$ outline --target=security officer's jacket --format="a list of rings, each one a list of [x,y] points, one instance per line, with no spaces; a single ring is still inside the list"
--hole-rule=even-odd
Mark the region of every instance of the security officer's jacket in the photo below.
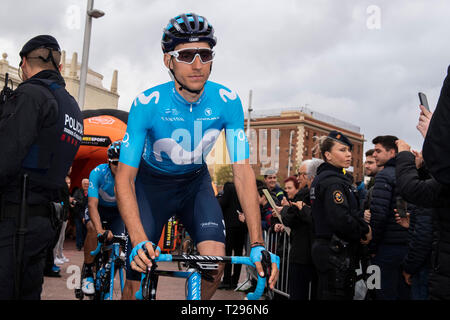
[[[76,101],[65,89],[65,83],[59,72],[51,70],[44,70],[20,84],[6,103],[0,106],[2,109],[0,121],[0,192],[4,203],[20,203],[20,177],[26,172],[29,177],[27,204],[44,204],[59,199],[58,190],[64,185],[66,176],[81,142],[83,134],[83,125],[81,112]]]
[[[327,163],[323,163],[319,167],[315,178],[311,186],[310,196],[312,207],[312,213],[316,238],[323,239],[330,239],[333,234],[345,241],[354,242],[358,242],[365,237],[369,230],[368,224],[361,218],[356,188],[352,186],[352,182],[348,175],[344,174],[343,170]]]

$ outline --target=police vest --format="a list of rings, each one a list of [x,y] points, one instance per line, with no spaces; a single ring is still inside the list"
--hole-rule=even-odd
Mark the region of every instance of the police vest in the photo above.
[[[348,200],[351,210],[350,214],[354,216],[358,215],[360,208],[356,188],[351,185],[344,176],[338,174],[331,170],[325,170],[318,174],[311,185],[310,192],[310,198],[312,211],[312,215],[314,224],[316,237],[321,238],[331,238],[333,232],[327,220],[327,214],[324,208],[323,190],[325,190],[325,186],[333,184],[337,184],[346,185],[343,189]]]
[[[38,137],[31,146],[22,164],[21,175],[27,173],[31,182],[39,183],[42,187],[50,189],[58,189],[64,185],[66,176],[81,143],[83,134],[83,121],[82,114],[77,103],[73,97],[66,91],[64,87],[51,80],[41,79],[30,79],[29,83],[35,84],[46,87],[54,97],[58,104],[58,117],[56,122],[52,125],[48,127],[42,127]]]

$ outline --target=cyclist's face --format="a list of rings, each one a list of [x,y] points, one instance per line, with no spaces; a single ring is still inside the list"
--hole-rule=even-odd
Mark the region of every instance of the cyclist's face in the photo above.
[[[212,61],[204,64],[201,61],[199,56],[196,56],[193,63],[189,64],[181,62],[176,61],[176,59],[168,54],[164,54],[164,60],[166,67],[173,70],[177,79],[190,89],[194,90],[198,90],[202,89],[205,83],[208,79],[210,74]],[[196,42],[192,43],[184,43],[179,45],[175,47],[175,50],[190,48],[206,48],[210,49],[210,45],[206,42]]]

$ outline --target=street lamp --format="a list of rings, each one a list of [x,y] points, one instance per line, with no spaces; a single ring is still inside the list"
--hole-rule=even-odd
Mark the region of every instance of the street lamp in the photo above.
[[[85,109],[84,108],[85,96],[87,75],[88,67],[88,62],[90,42],[91,31],[92,23],[92,18],[99,18],[105,15],[104,11],[93,9],[94,0],[88,0],[84,37],[82,58],[80,74],[80,82],[78,96],[78,103],[81,110]]]

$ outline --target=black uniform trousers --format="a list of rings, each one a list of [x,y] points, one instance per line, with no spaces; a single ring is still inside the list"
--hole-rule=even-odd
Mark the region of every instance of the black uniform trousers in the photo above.
[[[344,270],[336,266],[331,263],[332,257],[329,240],[316,239],[313,244],[312,249],[312,255],[314,263],[316,267],[318,279],[317,288],[317,300],[352,300],[354,296],[354,292],[356,276],[354,265],[348,269],[350,270]]]
[[[26,300],[39,300],[42,290],[44,265],[48,246],[55,236],[55,231],[53,228],[49,217],[37,216],[28,216],[27,230],[25,237],[22,278],[21,299]],[[16,247],[15,238],[17,225],[15,218],[3,218],[0,222],[0,300],[9,300],[14,299],[14,287],[16,263],[15,252]]]
[[[241,228],[227,228],[226,233],[225,250],[226,256],[231,256],[234,250],[234,256],[242,256],[246,240],[246,232],[245,228]],[[224,273],[223,282],[230,285],[237,286],[240,276],[242,264],[237,264],[233,265],[229,263],[225,265]],[[234,269],[232,274],[232,266]]]

